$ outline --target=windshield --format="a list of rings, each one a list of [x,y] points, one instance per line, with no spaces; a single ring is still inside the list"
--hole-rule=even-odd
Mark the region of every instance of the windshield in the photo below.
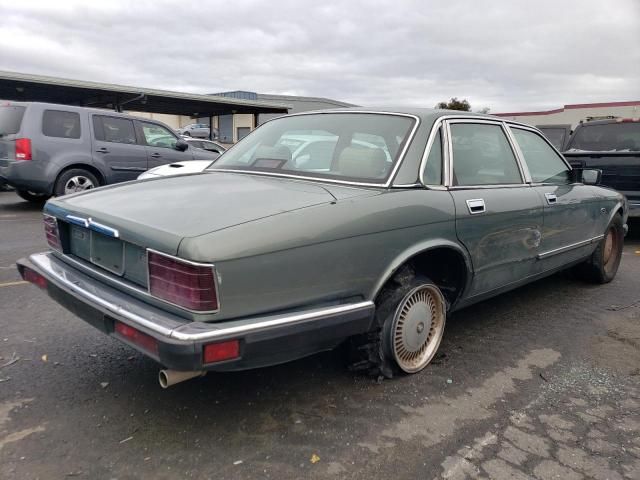
[[[289,175],[384,185],[389,177],[415,122],[415,118],[390,114],[346,113],[327,113],[287,116],[271,121],[257,129],[219,158],[209,170],[226,169]]]
[[[4,135],[15,134],[20,130],[22,119],[26,108],[22,106],[0,106],[0,136]]]
[[[615,123],[593,125],[583,125],[577,129],[569,147],[569,151],[640,151],[640,122],[617,122]]]

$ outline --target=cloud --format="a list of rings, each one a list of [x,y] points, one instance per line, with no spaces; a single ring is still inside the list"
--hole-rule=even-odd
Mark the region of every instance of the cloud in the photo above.
[[[166,2],[161,1],[107,2],[68,1],[64,2],[1,2],[0,7],[0,69],[199,93],[242,89],[259,92],[323,96],[365,105],[405,105],[430,107],[453,96],[467,98],[475,108],[488,106],[494,111],[554,108],[567,103],[640,99],[640,3],[636,0],[510,1],[369,1],[319,2],[302,1]]]

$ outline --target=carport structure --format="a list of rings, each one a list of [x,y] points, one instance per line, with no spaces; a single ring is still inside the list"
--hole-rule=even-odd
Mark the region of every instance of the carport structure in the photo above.
[[[290,107],[284,104],[211,95],[185,93],[163,90],[76,80],[62,78],[5,71],[0,71],[0,100],[32,101],[111,109],[121,111],[125,108],[133,111],[190,116],[210,119],[215,116],[239,113],[247,113],[255,116],[261,113],[287,113]],[[209,129],[211,137],[213,129]]]

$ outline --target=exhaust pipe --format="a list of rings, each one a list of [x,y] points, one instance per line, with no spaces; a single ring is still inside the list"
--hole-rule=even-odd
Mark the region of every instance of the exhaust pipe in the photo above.
[[[205,376],[207,372],[205,371],[180,371],[167,369],[159,370],[159,375],[158,375],[160,386],[164,389],[176,384],[193,378]]]

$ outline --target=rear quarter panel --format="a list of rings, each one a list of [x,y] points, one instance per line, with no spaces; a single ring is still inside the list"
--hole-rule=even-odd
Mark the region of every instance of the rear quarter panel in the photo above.
[[[216,264],[220,282],[221,310],[216,320],[231,318],[350,298],[372,300],[380,284],[398,265],[398,259],[407,258],[407,252],[417,253],[427,241],[455,243],[455,214],[451,196],[445,191],[409,190],[391,190],[383,193],[343,200],[336,203],[302,209],[248,223],[199,237],[184,239],[180,246],[178,256]]]

